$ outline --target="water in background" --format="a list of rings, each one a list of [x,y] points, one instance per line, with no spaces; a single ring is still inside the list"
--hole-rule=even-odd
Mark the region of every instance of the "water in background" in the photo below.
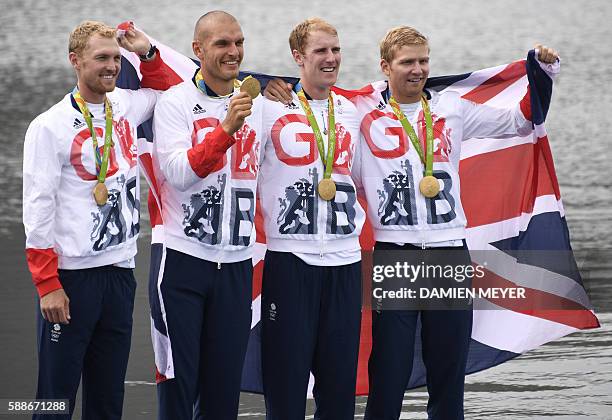
[[[308,16],[322,16],[338,28],[343,52],[340,86],[354,89],[379,78],[377,42],[389,27],[404,24],[414,26],[430,37],[432,75],[457,74],[521,59],[537,41],[557,48],[562,56],[562,72],[556,84],[547,125],[573,245],[597,309],[601,312],[612,312],[611,263],[612,208],[609,121],[612,114],[611,29],[608,21],[612,14],[612,3],[606,0],[575,1],[563,0],[527,0],[474,2],[433,0],[426,2],[377,1],[373,2],[311,1],[205,2],[178,0],[164,4],[111,0],[104,2],[3,0],[0,18],[0,228],[3,253],[22,252],[23,241],[18,224],[21,220],[21,170],[23,137],[29,121],[55,103],[74,86],[75,78],[67,59],[68,32],[83,19],[97,19],[113,24],[130,19],[152,36],[189,56],[194,21],[204,12],[223,8],[238,17],[247,40],[243,69],[285,75],[298,74],[290,56],[287,39],[293,25]],[[576,334],[533,351],[514,361],[469,378],[466,399],[468,418],[526,419],[553,416],[560,418],[612,418],[611,359],[612,331],[605,329]],[[240,416],[255,418],[264,411],[260,397],[244,397]],[[8,322],[19,322],[30,314],[17,313],[21,308],[7,305],[0,312],[4,334]],[[410,393],[410,403],[425,403],[426,393]],[[129,378],[139,390],[151,376]],[[10,284],[3,281],[2,296],[13,296]],[[406,408],[408,418],[425,418],[412,408]],[[135,338],[134,347],[151,350],[147,341],[140,342]],[[144,411],[135,414],[150,418]],[[601,320],[612,321],[608,314]]]
[[[293,25],[308,15],[321,15],[338,27],[343,51],[343,59],[339,85],[353,89],[382,77],[378,67],[377,42],[391,25],[408,24],[417,27],[430,37],[432,75],[456,74],[505,63],[525,57],[526,51],[538,41],[559,49],[563,60],[562,72],[556,85],[547,126],[575,249],[610,249],[612,230],[612,203],[608,124],[612,110],[612,74],[608,68],[612,55],[609,45],[612,35],[607,19],[612,15],[612,4],[605,0],[578,1],[552,0],[533,2],[527,0],[474,2],[433,0],[423,4],[393,1],[359,2],[338,1],[331,4],[321,1],[309,2],[307,15],[298,1],[212,2],[201,8],[186,0],[175,0],[171,5],[138,7],[139,2],[110,0],[101,7],[96,3],[78,2],[4,0],[0,22],[1,68],[0,89],[0,221],[3,225],[20,221],[21,159],[23,136],[30,119],[58,101],[74,85],[74,76],[67,59],[67,39],[69,31],[84,18],[98,19],[114,24],[129,18],[153,36],[189,56],[194,22],[201,13],[217,8],[228,10],[240,19],[246,38],[244,69],[277,74],[296,75],[297,71],[289,53],[287,38]]]

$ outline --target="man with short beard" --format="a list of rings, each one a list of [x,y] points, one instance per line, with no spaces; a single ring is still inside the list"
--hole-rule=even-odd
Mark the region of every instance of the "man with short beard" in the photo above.
[[[77,86],[58,103],[32,121],[25,136],[23,174],[23,221],[25,226],[27,263],[40,298],[40,312],[38,318],[38,399],[68,399],[67,415],[35,415],[34,418],[71,418],[78,386],[82,379],[83,419],[121,419],[125,377],[131,341],[132,313],[136,283],[132,272],[139,229],[139,183],[136,142],[138,125],[150,118],[158,95],[148,87],[165,88],[164,64],[144,34],[129,27],[117,40],[117,30],[99,22],[85,21],[72,30],[69,40],[69,59],[77,75]],[[141,56],[142,88],[138,91],[114,89],[120,69],[121,57],[119,45]]]
[[[351,176],[356,143],[359,137],[359,118],[353,103],[329,90],[336,83],[341,59],[340,46],[336,29],[321,18],[304,20],[294,28],[289,39],[292,55],[299,68],[300,78],[286,105],[266,100],[264,106],[264,132],[266,137],[259,184],[267,245],[264,267],[261,303],[263,382],[268,420],[304,419],[306,394],[311,370],[315,379],[313,391],[316,404],[315,419],[352,420],[354,416],[356,378],[361,312],[361,252],[358,238],[365,219],[364,211],[356,200],[356,188]]]
[[[151,284],[150,300],[156,328],[167,334],[154,335],[158,379],[159,419],[191,419],[194,402],[199,398],[200,415],[205,419],[223,420],[237,418],[242,368],[250,332],[252,281],[252,256],[255,239],[254,218],[261,126],[260,101],[239,90],[237,79],[244,52],[244,37],[238,21],[226,12],[214,11],[201,16],[195,26],[192,48],[201,65],[192,78],[168,90],[160,99],[155,109],[153,159],[155,175],[159,187],[164,233],[162,256],[157,284]]]

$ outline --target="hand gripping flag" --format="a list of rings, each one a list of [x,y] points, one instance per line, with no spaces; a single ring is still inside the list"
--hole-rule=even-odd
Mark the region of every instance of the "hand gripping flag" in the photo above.
[[[530,51],[526,60],[460,75],[429,78],[427,87],[441,92],[448,89],[460,92],[462,97],[475,103],[499,107],[515,107],[529,86],[531,94],[531,112],[535,130],[528,136],[501,140],[489,139],[471,139],[463,142],[460,162],[461,198],[468,221],[467,240],[470,250],[498,250],[523,276],[497,272],[489,266],[491,277],[499,287],[518,285],[528,288],[528,299],[534,304],[517,306],[503,300],[491,301],[497,310],[474,310],[474,320],[466,373],[473,373],[499,364],[543,344],[579,330],[600,327],[591,307],[574,260],[560,267],[549,261],[521,256],[521,251],[545,250],[564,251],[571,255],[569,235],[544,122],[550,104],[554,66],[541,65],[535,58],[534,51]],[[158,381],[173,377],[171,345],[166,328],[163,303],[158,294],[164,258],[163,229],[158,188],[152,167],[151,152],[153,139],[150,121],[139,128],[140,165],[150,185],[149,207],[152,230],[151,264],[149,286],[151,314],[151,327]],[[260,315],[261,278],[266,245],[259,211],[256,217],[257,241],[255,245],[251,334],[243,371],[242,390],[249,392],[262,393]],[[150,39],[158,48],[166,63],[175,73],[172,78],[177,82],[191,79],[199,63],[180,54],[156,40]],[[358,373],[357,395],[368,394],[367,363],[371,346],[371,317],[368,309],[363,312]],[[138,57],[123,50],[122,69],[117,84],[121,88],[138,89],[140,78]],[[425,385],[425,370],[421,355],[417,350],[408,389]],[[360,240],[365,251],[371,249],[373,244],[371,228],[366,223]],[[373,91],[371,85],[359,91],[336,90],[349,97]],[[259,79],[263,87],[273,76],[243,72],[240,78],[250,74]],[[538,302],[552,302],[557,309],[543,308]],[[417,330],[416,345],[420,349],[420,335]],[[535,278],[539,281],[525,284],[525,279]],[[297,79],[285,78],[294,84]]]

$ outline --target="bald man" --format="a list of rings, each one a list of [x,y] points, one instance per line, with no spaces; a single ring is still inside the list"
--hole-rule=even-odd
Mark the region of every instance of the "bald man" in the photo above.
[[[154,168],[160,190],[165,244],[158,251],[162,254],[158,278],[151,288],[152,317],[161,336],[154,339],[158,377],[159,419],[191,419],[194,401],[199,397],[202,419],[236,419],[239,401],[241,375],[250,329],[251,316],[252,252],[255,240],[254,217],[261,125],[260,102],[237,90],[239,69],[243,56],[244,37],[238,21],[226,12],[214,11],[203,15],[196,23],[192,49],[202,64],[192,78],[170,89],[159,101],[155,109],[154,130]]]

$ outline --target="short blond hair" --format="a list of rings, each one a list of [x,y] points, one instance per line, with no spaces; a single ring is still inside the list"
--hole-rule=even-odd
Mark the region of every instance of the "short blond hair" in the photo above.
[[[428,45],[428,39],[416,29],[408,26],[399,26],[389,30],[381,41],[380,44],[380,54],[381,58],[388,62],[392,61],[397,50],[403,46],[412,45]]]
[[[84,21],[75,28],[71,33],[69,39],[69,52],[73,52],[80,56],[86,47],[89,40],[93,35],[98,35],[105,38],[115,38],[117,33],[116,29],[98,21]]]
[[[314,31],[322,31],[335,36],[338,35],[336,28],[321,18],[315,17],[304,20],[298,24],[292,31],[289,38],[289,43],[291,51],[296,50],[300,53],[304,53],[307,43],[309,34]]]

